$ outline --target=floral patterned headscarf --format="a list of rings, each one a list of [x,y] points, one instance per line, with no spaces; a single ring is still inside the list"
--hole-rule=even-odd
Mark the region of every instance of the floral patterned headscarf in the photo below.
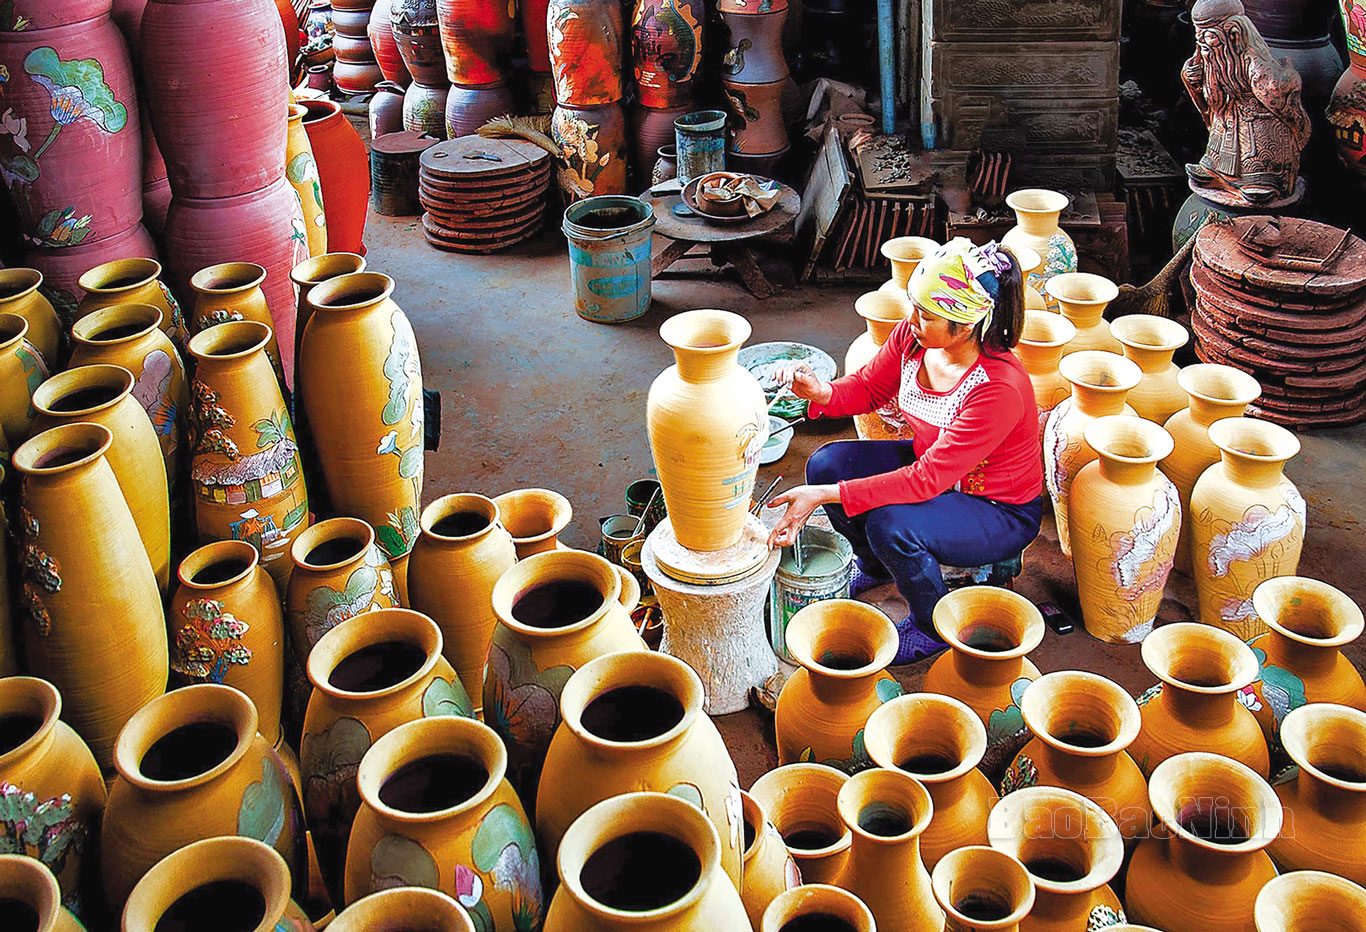
[[[908,284],[908,295],[919,307],[952,321],[972,326],[982,322],[984,329],[989,326],[999,290],[999,276],[1010,268],[1010,258],[993,240],[980,248],[964,237],[955,237],[921,261],[913,273]]]

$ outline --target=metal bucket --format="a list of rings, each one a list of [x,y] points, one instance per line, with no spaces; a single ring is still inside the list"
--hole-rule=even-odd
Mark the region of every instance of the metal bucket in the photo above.
[[[836,531],[807,526],[801,531],[799,537],[802,546],[803,560],[801,571],[797,567],[794,547],[783,547],[780,563],[772,584],[770,599],[770,635],[772,648],[779,657],[790,663],[796,663],[786,648],[785,631],[792,616],[806,605],[822,600],[849,597],[854,553],[848,540]]]
[[[717,110],[691,112],[679,117],[674,121],[677,151],[677,180],[684,186],[694,178],[725,168],[725,156],[727,113]]]
[[[563,231],[568,239],[571,277],[575,308],[579,316],[594,322],[613,323],[629,321],[644,315],[651,304],[651,240],[655,219],[652,208],[639,198],[619,195],[606,195],[587,198],[570,205],[564,212]]]
[[[601,533],[600,552],[612,564],[621,564],[623,550],[630,541],[643,539],[643,526],[638,516],[626,515],[610,515],[600,519],[600,529]]]

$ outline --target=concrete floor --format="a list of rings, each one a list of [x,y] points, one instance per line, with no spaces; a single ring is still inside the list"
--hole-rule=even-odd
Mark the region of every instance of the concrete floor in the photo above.
[[[653,474],[645,427],[646,396],[653,378],[673,360],[656,329],[670,314],[699,307],[725,308],[746,316],[754,328],[752,342],[795,340],[817,345],[842,363],[846,348],[863,328],[852,303],[865,286],[795,287],[764,301],[755,300],[729,275],[665,278],[654,283],[654,305],[644,318],[612,327],[585,322],[573,313],[565,243],[553,232],[501,254],[482,258],[440,252],[427,245],[414,218],[371,217],[367,233],[369,266],[396,279],[394,298],[409,316],[418,335],[425,385],[442,395],[442,445],[428,456],[424,499],[462,490],[492,495],[527,486],[553,487],[571,499],[576,516],[562,539],[571,546],[593,549],[598,541],[597,518],[624,511],[623,492],[629,481]],[[1308,502],[1309,531],[1299,573],[1337,585],[1360,603],[1366,602],[1361,524],[1366,515],[1366,489],[1360,470],[1366,426],[1301,435],[1304,450],[1286,469]],[[1041,670],[1082,669],[1105,674],[1137,694],[1156,680],[1141,664],[1138,646],[1111,646],[1082,632],[1070,564],[1061,555],[1050,517],[1041,536],[1027,551],[1018,590],[1035,601],[1055,600],[1078,621],[1078,632],[1061,638],[1050,632],[1031,658]],[[770,714],[755,709],[718,719],[746,786],[776,763]],[[800,479],[807,455],[826,440],[854,436],[850,420],[800,425],[784,460],[760,470],[759,489],[781,473],[784,488]],[[1189,620],[1195,593],[1189,579],[1173,574],[1158,620]],[[895,619],[904,616],[904,605],[889,587],[869,594]],[[919,687],[927,662],[893,670],[908,690]],[[1348,653],[1360,667],[1366,662],[1366,647],[1358,643]]]

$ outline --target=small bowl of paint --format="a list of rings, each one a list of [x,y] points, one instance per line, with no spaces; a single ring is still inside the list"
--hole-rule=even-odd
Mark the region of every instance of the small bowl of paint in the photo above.
[[[793,431],[788,421],[773,415],[769,415],[769,436],[759,454],[759,464],[768,465],[783,459],[790,444]]]

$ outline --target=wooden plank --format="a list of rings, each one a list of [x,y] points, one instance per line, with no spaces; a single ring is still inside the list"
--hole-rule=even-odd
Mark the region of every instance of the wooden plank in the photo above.
[[[832,126],[827,128],[821,149],[806,180],[801,208],[796,221],[796,228],[799,241],[808,242],[806,261],[800,278],[803,282],[809,279],[831,233],[845,211],[853,191],[853,183],[843,143],[837,131]]]

